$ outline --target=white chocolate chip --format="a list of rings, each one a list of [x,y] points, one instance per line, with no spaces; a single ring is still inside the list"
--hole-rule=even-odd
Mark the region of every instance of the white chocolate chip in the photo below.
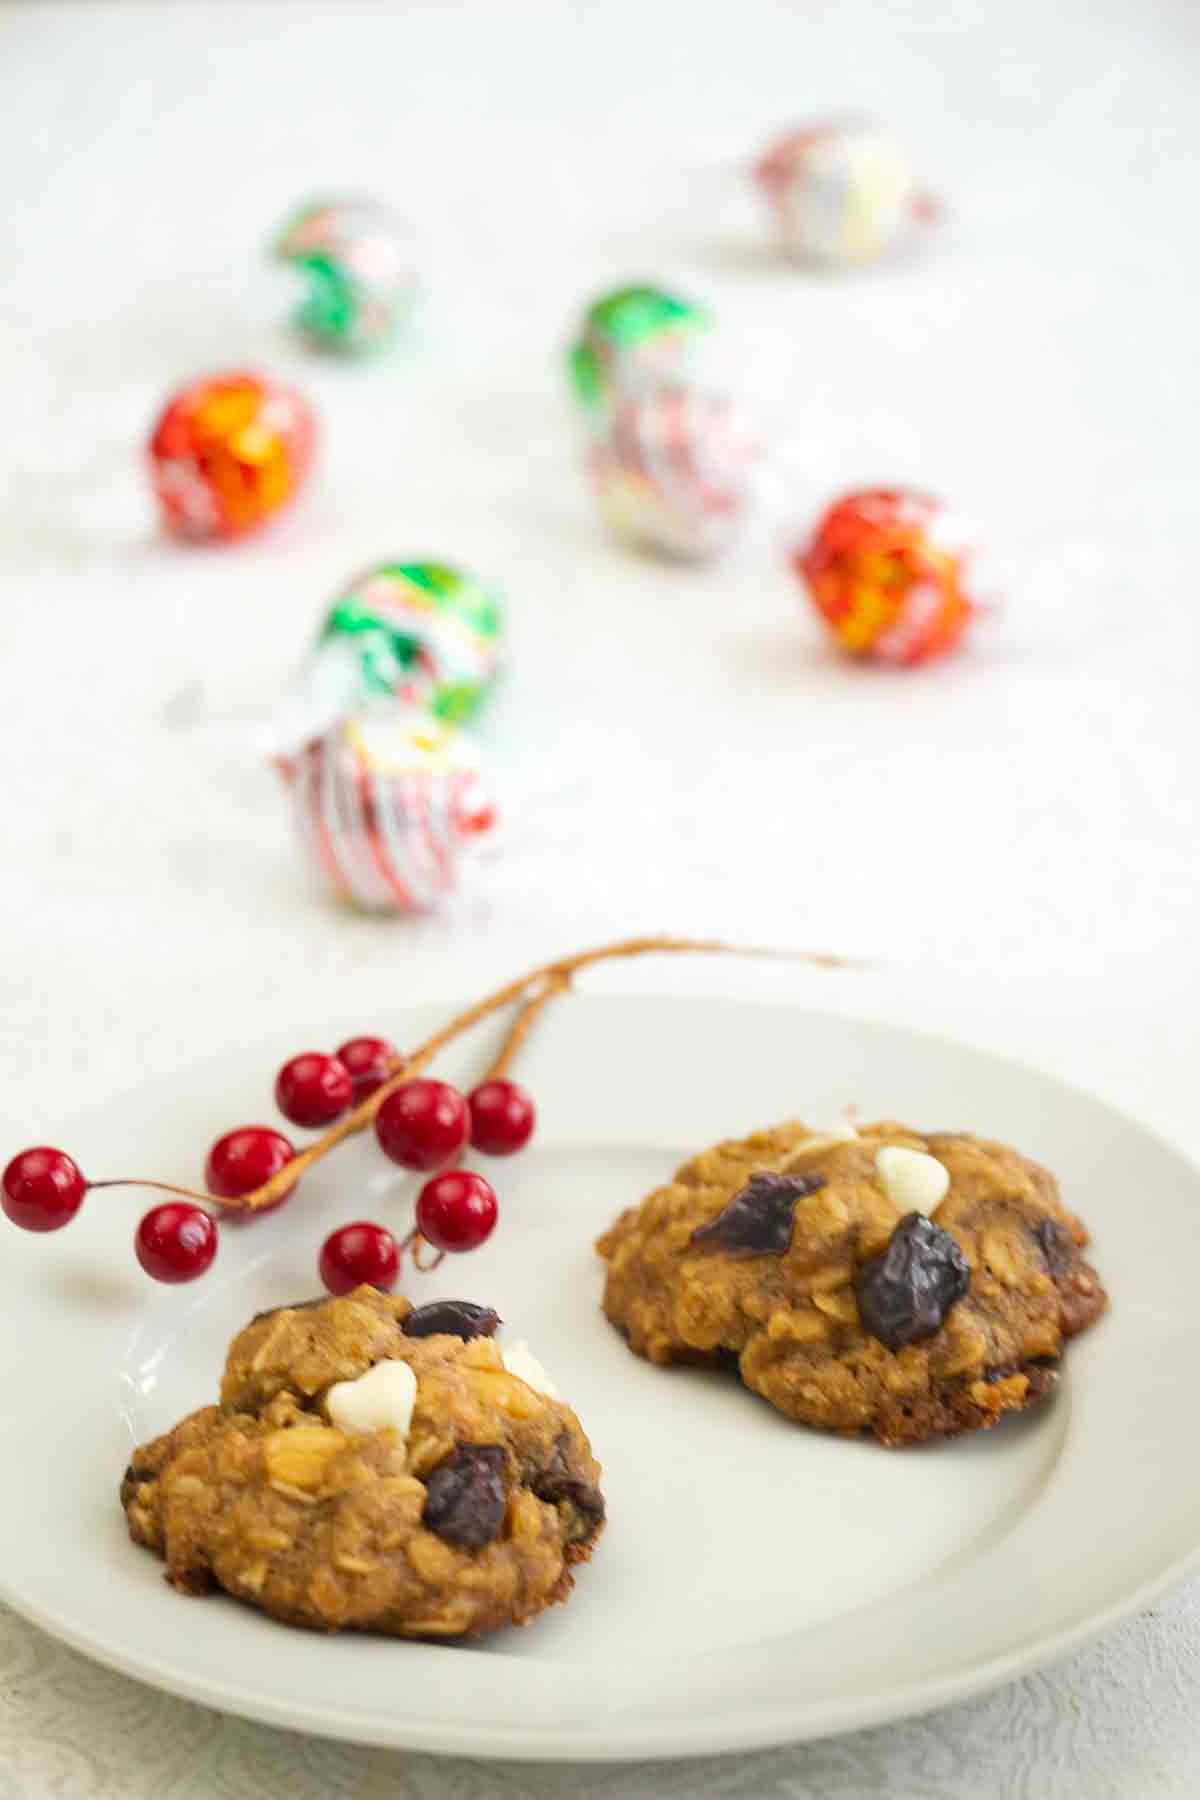
[[[889,1197],[904,1212],[917,1211],[930,1214],[945,1196],[950,1186],[949,1172],[943,1164],[931,1155],[900,1146],[886,1146],[877,1151],[875,1162]]]
[[[505,1369],[539,1393],[551,1398],[557,1397],[557,1388],[530,1349],[525,1340],[520,1340],[501,1352]]]
[[[367,1433],[391,1426],[403,1437],[407,1437],[417,1393],[417,1381],[409,1364],[399,1360],[383,1360],[356,1379],[336,1383],[326,1392],[325,1405],[331,1423],[338,1429],[350,1435]]]

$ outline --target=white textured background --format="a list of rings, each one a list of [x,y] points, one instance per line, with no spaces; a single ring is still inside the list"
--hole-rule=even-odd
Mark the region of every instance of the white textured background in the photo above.
[[[786,981],[800,997],[951,1030],[1091,1086],[1200,1154],[1197,823],[1196,472],[1200,14],[1185,0],[1056,0],[690,4],[243,5],[21,5],[0,9],[0,778],[5,844],[0,873],[0,1150],[47,1136],[85,1090],[126,1107],[135,1161],[137,1076],[260,1037],[286,1050],[388,1022],[406,999],[458,998],[558,949],[648,926],[827,944],[883,958],[879,972],[834,978],[704,963],[610,971],[607,985],[733,991]],[[811,1748],[704,1765],[584,1773],[438,1763],[289,1738],[151,1694],[0,1616],[0,1797],[517,1796],[717,1795],[935,1800],[1190,1796],[1200,1784],[1200,1581],[1049,1673],[928,1719]],[[510,851],[447,919],[410,926],[336,913],[300,877],[273,779],[187,720],[244,712],[284,683],[331,591],[364,561],[423,552],[462,559],[508,596],[513,666],[481,729],[510,796]],[[731,367],[778,443],[786,495],[724,566],[700,573],[637,562],[600,537],[575,466],[558,353],[581,304],[605,283],[643,274],[680,282],[720,312]],[[1005,608],[956,663],[900,677],[847,669],[829,659],[779,553],[838,486],[879,479],[932,485],[976,519]],[[231,551],[186,551],[157,537],[139,463],[142,436],[168,389],[196,372],[249,361],[300,381],[322,414],[325,452],[309,494],[273,535]],[[849,108],[893,121],[948,204],[946,223],[919,258],[846,278],[807,276],[774,263],[736,170],[776,126]],[[296,199],[339,187],[393,199],[425,243],[429,295],[402,348],[376,364],[340,367],[306,357],[279,326],[294,295],[261,248]]]

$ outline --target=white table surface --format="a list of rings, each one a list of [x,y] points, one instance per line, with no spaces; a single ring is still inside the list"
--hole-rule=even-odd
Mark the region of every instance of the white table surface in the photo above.
[[[611,990],[764,991],[949,1031],[1087,1084],[1199,1155],[1196,562],[1198,23],[1188,0],[1010,0],[693,4],[244,5],[8,5],[0,14],[0,178],[6,246],[0,290],[0,773],[6,843],[0,871],[0,1148],[47,1138],[83,1094],[126,1106],[134,1161],[138,1071],[178,1067],[250,1038],[287,1050],[388,1024],[405,1000],[467,997],[552,952],[648,927],[827,945],[880,957],[882,968],[853,976],[705,962],[629,966],[595,978]],[[296,1738],[207,1713],[92,1666],[10,1615],[0,1615],[0,1795],[203,1797],[693,1795],[967,1800],[1193,1795],[1200,1780],[1200,1578],[1049,1672],[936,1716],[807,1748],[702,1764],[571,1772],[406,1758]],[[480,731],[509,797],[510,846],[447,917],[413,925],[335,911],[301,877],[275,781],[204,721],[282,687],[331,591],[363,562],[408,553],[461,559],[509,599],[513,666]],[[581,304],[607,283],[644,274],[683,284],[719,311],[730,370],[779,446],[773,502],[727,562],[703,571],[640,562],[601,537],[578,472],[558,353]],[[915,675],[872,675],[831,661],[782,561],[781,547],[840,486],[883,479],[932,485],[976,519],[1006,605],[957,662]],[[250,362],[299,381],[322,414],[325,450],[310,492],[276,532],[235,550],[186,551],[158,537],[138,458],[145,429],[168,390],[195,372]],[[778,124],[850,109],[892,120],[948,206],[923,255],[852,277],[806,276],[773,260],[737,169]],[[393,199],[425,242],[429,295],[402,347],[379,363],[349,367],[308,357],[279,324],[294,295],[262,246],[294,201],[338,188]]]

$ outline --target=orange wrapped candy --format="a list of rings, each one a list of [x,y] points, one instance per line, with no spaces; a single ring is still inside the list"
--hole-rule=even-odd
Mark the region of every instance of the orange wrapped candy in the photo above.
[[[149,445],[151,477],[167,527],[179,536],[202,540],[234,538],[258,529],[292,500],[310,470],[316,429],[309,406],[297,392],[251,372],[233,372],[197,380],[172,397],[156,424]]]
[[[963,587],[965,551],[949,530],[944,507],[930,496],[902,489],[873,489],[849,493],[834,503],[821,519],[808,546],[793,553],[792,564],[807,586],[816,606],[840,647],[852,656],[911,666],[944,653],[955,647],[977,609]]]

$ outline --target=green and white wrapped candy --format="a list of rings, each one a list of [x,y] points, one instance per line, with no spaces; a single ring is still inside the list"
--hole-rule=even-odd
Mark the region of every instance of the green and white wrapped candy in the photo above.
[[[280,739],[294,743],[325,730],[333,721],[390,696],[417,707],[449,726],[459,725],[477,711],[499,667],[502,618],[499,601],[467,573],[435,561],[376,564],[348,584],[328,610],[312,656],[280,722]]]
[[[622,287],[599,297],[587,311],[579,337],[568,352],[569,373],[576,398],[593,422],[603,424],[611,413],[615,396],[651,381],[678,380],[688,373],[697,343],[705,338],[712,324],[705,310],[692,302],[646,283]]]
[[[307,279],[307,292],[295,314],[295,325],[308,340],[322,348],[351,352],[372,350],[389,341],[410,306],[418,284],[410,233],[384,208],[369,200],[337,200],[306,205],[290,219],[274,244],[275,255],[297,267]]]

